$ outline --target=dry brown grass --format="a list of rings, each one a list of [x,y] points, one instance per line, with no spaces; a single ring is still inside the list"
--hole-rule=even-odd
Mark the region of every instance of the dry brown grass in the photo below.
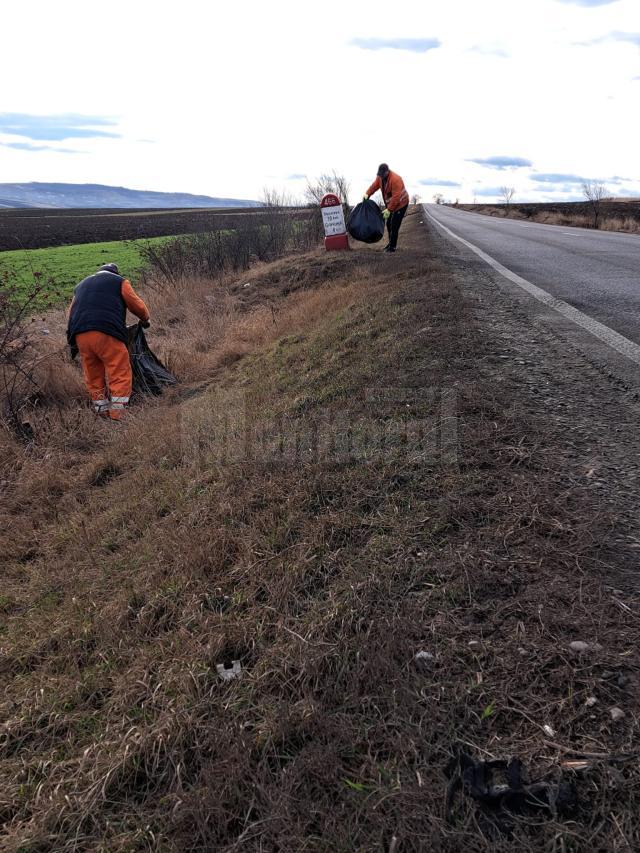
[[[353,264],[349,265],[349,281],[341,280],[344,270],[339,260],[325,259],[317,252],[309,252],[285,263],[286,276],[294,278],[309,267],[317,264],[317,273],[290,290],[288,286],[271,280],[283,264],[271,265],[266,280],[262,280],[264,266],[237,279],[225,278],[218,281],[188,281],[172,292],[162,291],[152,293],[149,300],[154,319],[154,345],[171,370],[184,381],[196,381],[209,377],[216,368],[229,364],[295,329],[303,329],[315,323],[319,317],[348,301],[358,273]],[[330,287],[319,288],[324,281],[332,282]],[[253,298],[257,289],[258,299]]]
[[[0,836],[6,850],[321,851],[506,851],[631,850],[638,847],[636,762],[598,759],[584,772],[562,770],[568,754],[634,752],[639,602],[612,594],[601,581],[615,523],[559,474],[557,442],[544,416],[525,416],[505,395],[491,367],[491,340],[480,333],[451,275],[435,257],[414,216],[401,235],[402,253],[389,257],[364,249],[346,256],[312,255],[268,266],[224,290],[235,306],[220,340],[247,347],[244,356],[225,368],[217,355],[200,353],[214,373],[159,403],[134,410],[123,430],[87,421],[58,444],[30,449],[4,483],[2,526],[6,557],[0,601],[1,635]],[[521,756],[533,777],[572,779],[579,802],[570,815],[534,810],[503,828],[467,796],[446,813],[444,767],[460,745],[478,757]],[[443,452],[451,423],[440,418],[445,392],[455,389],[460,443],[458,462]],[[603,646],[588,656],[573,656],[566,644],[578,634]],[[239,658],[243,678],[223,683],[215,665]],[[613,725],[606,710],[614,703],[625,707],[627,718]],[[421,648],[434,654],[426,669],[413,660]],[[318,450],[328,433],[339,449]],[[288,443],[291,454],[279,453],[278,440]]]
[[[544,204],[512,204],[507,212],[504,206],[482,205],[460,205],[461,209],[473,212],[478,212],[484,215],[530,221],[567,227],[593,228],[593,214],[576,210],[571,210],[572,204],[556,205],[550,205],[546,210]],[[603,202],[597,230],[614,231],[629,233],[640,233],[640,219],[637,215],[618,215],[607,212],[607,203]],[[623,204],[622,200],[615,200],[614,209]],[[574,206],[579,209],[584,207],[580,202]],[[630,203],[637,204],[633,199]]]
[[[537,213],[532,218],[533,221],[539,222],[544,224],[587,228],[592,227],[592,218],[583,215],[575,214],[567,214],[550,211]]]
[[[600,230],[616,231],[635,234],[640,233],[640,222],[636,219],[632,217],[605,217],[600,225]]]

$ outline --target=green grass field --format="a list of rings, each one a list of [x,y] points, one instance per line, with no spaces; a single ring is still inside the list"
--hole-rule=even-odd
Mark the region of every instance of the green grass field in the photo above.
[[[115,262],[119,267],[122,274],[129,278],[135,286],[135,280],[143,265],[140,249],[141,244],[157,244],[172,238],[167,236],[140,240],[105,242],[38,249],[0,252],[0,278],[7,270],[11,283],[17,286],[18,293],[26,293],[34,282],[34,273],[41,273],[41,281],[52,283],[45,288],[40,304],[64,302],[69,298],[76,284],[104,263]]]

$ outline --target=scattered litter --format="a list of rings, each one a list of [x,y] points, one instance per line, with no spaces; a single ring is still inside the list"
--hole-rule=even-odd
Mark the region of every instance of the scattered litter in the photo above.
[[[601,763],[608,765],[617,764],[622,764],[632,762],[637,765],[638,753],[621,753],[617,754],[597,753],[585,753],[576,755],[575,757],[563,759],[560,763],[560,767],[564,769],[577,770],[582,770],[587,769]],[[622,773],[611,766],[608,766],[608,772],[613,775],[618,775],[620,779],[624,780]]]
[[[560,762],[560,766],[565,769],[576,771],[588,769],[593,765],[593,761],[585,759],[566,759]]]
[[[243,288],[247,288],[251,286],[251,284],[252,283],[248,282],[242,285]]]
[[[240,661],[234,660],[229,664],[227,663],[217,664],[216,667],[217,672],[221,679],[226,681],[240,677],[242,670]]]
[[[618,721],[624,718],[626,715],[624,711],[618,707],[613,706],[609,712],[613,721]]]
[[[48,335],[50,334],[50,330],[48,329],[41,329],[41,333],[44,335]]]
[[[585,705],[588,707],[593,707],[597,703],[597,699],[593,696],[589,696],[585,701]]]
[[[435,655],[429,652],[421,650],[415,654],[414,658],[416,662],[430,662],[435,660]]]
[[[484,816],[502,831],[508,831],[513,814],[529,814],[546,810],[554,819],[559,814],[570,812],[577,802],[577,793],[573,784],[561,780],[541,781],[528,783],[523,780],[523,764],[519,759],[484,761],[475,759],[464,751],[460,751],[449,763],[445,771],[449,779],[446,800],[447,814],[450,818],[456,794],[459,791],[475,800]]]
[[[570,650],[575,653],[583,653],[588,651],[592,648],[597,648],[590,643],[583,641],[574,641],[569,644]]]
[[[471,648],[475,648],[480,647],[481,644],[480,641],[474,640],[470,640],[467,645]]]
[[[548,737],[550,737],[555,738],[556,734],[555,730],[548,724],[544,724],[542,727],[543,730]]]
[[[521,647],[522,648],[518,648],[518,654],[522,656],[526,656],[527,654],[527,650]]]

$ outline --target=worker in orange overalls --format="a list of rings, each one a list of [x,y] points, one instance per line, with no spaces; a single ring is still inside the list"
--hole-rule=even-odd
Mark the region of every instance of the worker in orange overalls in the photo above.
[[[128,280],[120,275],[116,263],[102,265],[97,272],[81,281],[76,287],[68,316],[67,338],[73,353],[76,348],[81,357],[84,377],[96,413],[118,420],[129,401],[132,390],[132,372],[127,342],[126,313],[128,309],[141,320],[146,329],[149,325],[149,311],[143,300],[138,297]]]
[[[383,211],[383,216],[386,222],[390,242],[385,246],[383,251],[390,253],[395,252],[397,244],[400,227],[409,203],[409,196],[402,178],[397,174],[391,171],[386,163],[381,163],[378,169],[376,178],[364,195],[365,201],[379,189],[381,190],[385,207]]]

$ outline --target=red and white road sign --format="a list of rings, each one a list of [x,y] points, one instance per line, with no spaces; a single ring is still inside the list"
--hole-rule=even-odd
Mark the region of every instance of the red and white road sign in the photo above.
[[[328,250],[347,250],[350,248],[346,231],[343,209],[342,205],[338,196],[333,193],[329,193],[324,195],[320,203],[325,233],[325,248]]]

